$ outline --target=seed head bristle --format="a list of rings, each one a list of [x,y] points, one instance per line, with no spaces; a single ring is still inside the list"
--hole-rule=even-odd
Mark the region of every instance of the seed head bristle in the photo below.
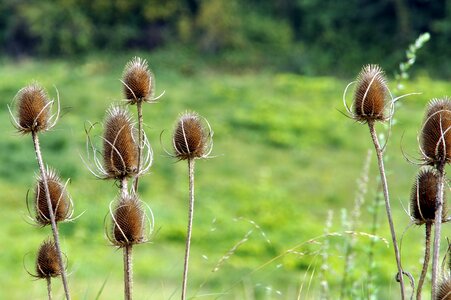
[[[48,240],[42,243],[38,251],[36,262],[36,277],[40,278],[44,278],[55,277],[61,275],[61,268],[59,263],[57,250],[54,241]]]
[[[146,101],[148,97],[152,95],[154,87],[154,82],[152,74],[150,71],[146,60],[139,57],[135,57],[127,63],[124,69],[123,76],[123,89],[125,97],[129,102],[131,104],[135,104],[138,102]]]
[[[433,99],[428,104],[421,134],[421,145],[423,154],[425,155],[424,160],[432,165],[441,162],[446,163],[451,161],[451,100],[448,96],[441,99]]]
[[[437,291],[436,300],[451,300],[451,278],[446,278],[448,279],[444,279],[439,285]]]
[[[17,94],[18,120],[19,125],[18,129],[21,133],[38,132],[47,130],[49,125],[50,111],[49,99],[47,94],[43,88],[36,83],[33,83],[21,89]]]
[[[113,224],[111,242],[115,245],[121,247],[146,242],[146,230],[147,218],[141,202],[135,194],[130,196],[122,197],[119,201],[113,212]]]
[[[356,89],[353,106],[354,112],[354,119],[362,122],[377,121],[381,121],[385,120],[386,99],[388,94],[388,89],[384,71],[377,65],[365,65],[357,77]]]
[[[134,125],[127,109],[113,106],[107,111],[107,115],[105,123],[104,140],[103,144],[104,146],[104,163],[105,169],[109,177],[118,179],[127,177],[131,177],[136,174],[138,163],[138,145],[135,138]]]
[[[176,157],[182,160],[205,157],[204,156],[207,149],[208,134],[206,129],[202,123],[199,116],[195,113],[191,113],[187,112],[182,115],[177,123],[173,138],[173,144]]]
[[[45,174],[47,181],[52,207],[56,222],[66,221],[71,215],[71,201],[64,185],[54,170],[47,169]],[[36,220],[42,227],[51,223],[49,210],[48,208],[46,195],[44,181],[42,175],[39,176],[35,190],[35,200]]]
[[[416,178],[411,191],[411,215],[417,225],[428,223],[432,224],[435,220],[436,206],[436,202],[439,180],[439,175],[435,169],[429,166],[421,169]],[[445,220],[446,216],[446,198],[444,193],[442,219]]]

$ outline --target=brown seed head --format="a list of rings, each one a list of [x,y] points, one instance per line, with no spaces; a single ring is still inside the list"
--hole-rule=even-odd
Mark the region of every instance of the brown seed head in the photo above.
[[[448,96],[441,99],[434,99],[429,102],[426,113],[421,134],[421,146],[425,161],[431,164],[443,163],[447,163],[451,161],[451,100]]]
[[[359,74],[357,80],[356,89],[353,106],[355,119],[362,122],[377,121],[382,121],[386,119],[384,113],[386,106],[386,100],[388,93],[388,89],[384,71],[377,65],[366,65]]]
[[[118,178],[131,177],[136,174],[138,163],[138,146],[134,134],[134,126],[130,116],[128,110],[118,107],[113,107],[108,110],[105,123],[104,142],[104,163],[105,169],[110,178]]]
[[[67,192],[64,185],[54,170],[46,170],[46,176],[52,207],[56,222],[60,222],[69,218],[71,214],[71,203]],[[43,226],[50,224],[50,215],[47,203],[44,181],[41,175],[38,179],[35,191],[35,199],[36,221]]]
[[[436,200],[437,196],[439,175],[435,169],[431,167],[426,167],[421,169],[413,185],[411,193],[411,214],[416,224],[420,225],[426,223],[432,224],[435,220],[436,204]],[[444,193],[443,206],[443,213],[442,215],[443,221],[446,217],[446,198]]]
[[[208,134],[199,117],[196,113],[185,113],[180,118],[177,124],[173,137],[173,144],[176,157],[182,160],[198,158],[204,157],[206,153],[209,134]]]
[[[135,56],[132,60],[127,63],[124,69],[123,76],[123,88],[126,99],[128,100],[130,104],[136,104],[134,103],[145,101],[150,95],[151,97],[154,87],[154,82],[152,74],[149,70],[148,65],[146,60]]]
[[[53,241],[47,240],[42,243],[38,251],[36,262],[36,277],[40,278],[44,278],[55,277],[61,275],[61,269],[59,263],[57,250],[55,245]]]
[[[48,126],[50,114],[50,101],[47,94],[43,88],[35,83],[22,88],[17,94],[18,108],[18,122],[20,126],[18,128],[20,132],[24,133],[44,131],[48,129]]]
[[[146,241],[146,230],[145,230],[147,222],[146,216],[141,202],[137,196],[128,196],[124,198],[121,198],[113,213],[113,225],[111,242],[115,245],[122,247],[128,245],[138,244]]]
[[[439,284],[437,293],[436,298],[436,300],[451,300],[451,278],[447,278],[449,279],[445,279]]]

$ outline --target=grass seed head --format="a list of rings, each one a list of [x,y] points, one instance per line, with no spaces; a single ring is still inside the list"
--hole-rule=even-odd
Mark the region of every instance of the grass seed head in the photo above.
[[[148,67],[147,61],[138,57],[134,57],[132,60],[127,63],[124,69],[123,76],[123,90],[126,98],[130,104],[135,104],[138,102],[146,101],[147,98],[152,95],[152,91],[154,87],[153,77]]]
[[[113,224],[111,242],[115,245],[121,247],[128,245],[138,244],[146,241],[146,230],[147,218],[142,204],[136,195],[132,195],[121,198],[118,203],[113,212]]]
[[[357,77],[356,89],[353,106],[354,111],[353,112],[355,119],[362,122],[377,121],[381,121],[385,120],[386,99],[388,95],[388,91],[387,82],[383,70],[377,65],[365,65]]]
[[[451,100],[448,96],[441,99],[433,99],[428,104],[421,134],[421,145],[422,153],[425,157],[423,158],[428,164],[447,163],[451,161]]]
[[[61,275],[62,271],[59,263],[57,250],[55,245],[53,241],[47,240],[42,243],[38,251],[36,262],[36,277],[40,278],[44,278],[55,277]]]
[[[60,222],[68,219],[71,215],[71,201],[64,185],[54,170],[46,170],[46,176],[52,207],[56,222]],[[42,227],[51,223],[50,218],[45,189],[44,181],[42,175],[38,179],[35,191],[35,200],[36,220]]]
[[[200,117],[195,113],[184,113],[180,118],[177,124],[173,137],[173,144],[175,152],[175,156],[181,160],[199,158],[204,157],[206,154],[209,134],[201,121]]]
[[[113,107],[108,110],[105,123],[104,140],[104,152],[103,154],[105,170],[109,177],[118,179],[126,177],[131,177],[136,174],[138,165],[138,145],[135,136],[135,128],[128,110],[118,107]]]
[[[19,125],[18,130],[23,133],[44,131],[48,129],[50,114],[50,101],[47,94],[43,88],[35,83],[22,88],[17,94],[18,116],[18,121]]]
[[[426,223],[432,224],[435,220],[436,206],[436,202],[439,180],[439,175],[435,169],[429,166],[420,170],[413,185],[411,193],[411,214],[416,224],[420,225]],[[446,216],[446,199],[444,193],[443,206],[443,220]]]

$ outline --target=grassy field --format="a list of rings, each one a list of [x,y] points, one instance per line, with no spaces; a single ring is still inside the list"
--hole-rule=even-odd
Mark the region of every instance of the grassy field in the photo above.
[[[316,299],[320,290],[321,249],[328,244],[328,268],[325,273],[331,295],[338,295],[343,271],[344,248],[351,235],[344,233],[345,214],[351,214],[357,187],[356,179],[360,176],[368,149],[372,149],[367,128],[343,116],[342,94],[347,81],[330,77],[312,78],[267,70],[225,69],[207,64],[188,55],[160,52],[138,54],[148,59],[156,77],[156,93],[166,92],[160,102],[143,107],[146,131],[154,149],[154,164],[150,173],[141,180],[141,198],[153,208],[157,229],[150,243],[137,246],[134,258],[136,299],[178,299],[180,291],[187,213],[187,165],[166,156],[161,144],[170,149],[172,128],[179,114],[186,110],[195,110],[208,119],[214,130],[214,158],[198,162],[196,176],[196,204],[188,296],[202,299],[294,299],[299,295],[304,299]],[[25,199],[28,190],[33,189],[37,167],[30,137],[16,133],[9,119],[7,107],[19,89],[36,79],[55,97],[54,85],[60,93],[63,115],[55,129],[41,136],[44,160],[59,171],[63,178],[71,178],[69,190],[74,200],[76,214],[84,213],[74,222],[60,225],[63,248],[68,257],[71,289],[74,299],[94,299],[105,281],[101,299],[119,299],[122,294],[122,253],[108,244],[104,234],[104,220],[110,202],[118,191],[113,182],[96,180],[82,163],[80,156],[86,156],[84,127],[89,122],[103,121],[105,109],[112,103],[119,103],[122,97],[120,79],[123,66],[135,53],[118,55],[98,55],[75,60],[42,60],[4,61],[0,70],[1,127],[0,152],[0,186],[2,191],[0,217],[1,299],[45,299],[45,283],[31,278],[24,269],[33,271],[35,254],[41,241],[51,234],[50,228],[41,228],[28,224]],[[411,222],[402,205],[408,207],[410,188],[418,167],[406,162],[400,149],[418,158],[416,139],[427,100],[449,94],[451,84],[420,77],[407,84],[405,92],[423,92],[405,99],[396,114],[397,121],[389,145],[387,166],[397,232],[400,236]],[[374,246],[374,282],[380,299],[397,298],[399,288],[393,279],[396,271],[392,249],[379,239]],[[367,298],[370,281],[367,276],[371,238],[359,234],[356,240],[353,271],[347,276],[360,298]],[[405,232],[402,245],[404,268],[418,278],[421,266],[423,229],[412,226]],[[368,190],[356,231],[371,232],[371,216],[369,208],[377,193],[376,166],[373,161],[370,166]],[[379,209],[379,236],[391,240],[382,205]],[[338,234],[321,239],[329,210],[334,213],[331,231]],[[55,279],[55,293],[62,295],[60,283]],[[225,259],[226,252],[238,245],[231,256]],[[443,236],[451,234],[447,224]],[[222,258],[222,263],[213,271]]]

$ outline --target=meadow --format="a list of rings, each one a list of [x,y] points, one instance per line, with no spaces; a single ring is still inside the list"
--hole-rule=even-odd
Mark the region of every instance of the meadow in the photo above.
[[[188,295],[197,299],[317,299],[321,290],[320,277],[325,276],[332,299],[340,293],[344,253],[350,234],[344,232],[350,217],[368,150],[373,150],[367,128],[343,116],[342,92],[352,78],[308,77],[265,68],[233,68],[214,61],[207,63],[187,53],[175,51],[158,51],[151,53],[98,54],[69,60],[59,59],[3,61],[0,71],[1,127],[0,150],[0,186],[2,191],[0,217],[0,265],[0,299],[42,299],[46,297],[45,283],[31,278],[25,270],[34,271],[34,256],[41,241],[51,234],[50,228],[41,229],[29,224],[25,201],[28,189],[32,193],[37,169],[31,139],[16,132],[11,124],[7,107],[19,89],[34,80],[38,81],[55,97],[54,85],[59,90],[63,116],[55,128],[41,137],[44,158],[48,164],[58,169],[63,178],[71,178],[69,190],[75,204],[75,214],[81,216],[73,222],[60,225],[62,247],[68,258],[69,281],[74,299],[94,299],[101,292],[99,299],[115,299],[122,294],[122,263],[120,251],[109,245],[104,233],[108,205],[118,191],[111,182],[96,180],[83,164],[80,156],[86,157],[85,128],[91,122],[102,122],[106,107],[122,101],[121,76],[124,64],[135,54],[147,59],[156,77],[156,94],[165,93],[159,102],[144,106],[145,128],[154,151],[154,163],[150,173],[141,179],[140,191],[142,198],[154,211],[156,229],[150,243],[136,246],[134,259],[136,299],[175,299],[179,297],[187,216],[187,190],[186,165],[166,156],[163,146],[170,150],[172,130],[179,113],[192,109],[208,119],[214,131],[213,158],[198,162],[196,173],[196,203]],[[421,74],[407,83],[403,93],[418,92],[423,93],[405,98],[397,109],[387,154],[388,178],[398,237],[411,223],[403,207],[408,208],[411,188],[418,167],[407,162],[402,151],[419,158],[416,138],[428,99],[449,95],[451,84]],[[361,298],[368,298],[370,281],[377,289],[378,299],[389,299],[398,296],[398,286],[394,279],[396,268],[392,250],[381,238],[390,239],[384,208],[379,206],[378,236],[373,249],[374,261],[372,281],[367,276],[372,237],[358,234],[353,255],[354,266],[348,277]],[[418,278],[421,268],[423,228],[412,226],[404,234],[401,247],[404,268]],[[373,213],[369,209],[377,195],[377,167],[373,159],[370,164],[368,188],[356,232],[371,233]],[[331,236],[323,237],[329,211],[333,212]],[[327,244],[328,268],[320,275]],[[61,284],[55,280],[55,291],[62,296]],[[450,236],[449,226],[443,226],[443,236]]]

